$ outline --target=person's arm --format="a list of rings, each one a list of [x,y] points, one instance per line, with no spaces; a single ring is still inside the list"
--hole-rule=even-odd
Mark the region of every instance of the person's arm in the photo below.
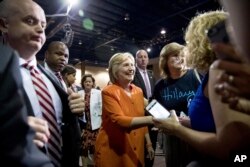
[[[186,127],[181,125],[174,111],[171,111],[171,115],[172,116],[167,119],[163,120],[159,119],[153,119],[154,122],[156,127],[158,127],[162,129],[164,133],[174,135],[178,137],[189,144],[197,150],[205,154],[218,157],[220,158],[224,157],[223,153],[221,151],[220,147],[222,147],[224,143],[220,143],[217,139],[217,137],[215,133],[203,132],[197,131]]]
[[[144,116],[140,117],[136,117],[132,118],[132,120],[130,126],[132,129],[133,129],[145,126],[152,124],[153,124],[153,119],[152,121],[153,117],[151,116]]]
[[[146,148],[148,152],[149,158],[152,160],[154,157],[154,151],[151,140],[149,134],[150,133],[146,133],[145,136],[146,144]]]
[[[221,147],[221,151],[224,155],[228,155],[231,151],[243,149],[250,148],[250,132],[249,134],[250,128],[250,116],[246,114],[233,110],[229,108],[228,104],[224,103],[221,102],[220,98],[221,98],[215,91],[214,86],[218,81],[218,76],[225,71],[223,71],[216,69],[212,66],[214,68],[210,68],[209,75],[210,76],[209,83],[209,97],[212,110],[215,123],[216,127],[217,139],[219,143],[224,143],[223,147]]]
[[[153,124],[152,120],[152,116],[143,116],[137,117],[129,116],[124,113],[128,112],[131,112],[129,108],[133,106],[126,106],[126,104],[125,100],[120,98],[121,96],[122,95],[117,95],[112,91],[114,90],[108,90],[110,91],[103,90],[102,93],[103,111],[105,111],[111,119],[111,121],[115,123],[119,126],[124,128],[135,129],[146,126],[147,125]],[[136,107],[137,112],[144,112],[144,100],[143,96],[139,96],[142,98],[137,97],[139,98],[134,99],[134,104]],[[132,110],[136,108],[131,108]]]

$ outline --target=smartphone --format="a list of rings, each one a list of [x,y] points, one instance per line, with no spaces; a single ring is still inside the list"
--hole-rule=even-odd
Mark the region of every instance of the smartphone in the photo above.
[[[220,43],[231,44],[229,35],[228,34],[226,27],[226,20],[220,22],[219,23],[212,27],[207,31],[207,35],[211,43]],[[235,62],[239,62],[238,58],[223,54],[216,54],[218,59],[226,60]]]
[[[158,119],[165,119],[169,117],[170,116],[170,112],[161,105],[157,100],[153,99],[147,106],[146,109],[152,116]]]
[[[220,42],[228,44],[230,43],[230,39],[228,34],[226,28],[225,20],[220,22],[219,23],[212,27],[207,31],[207,35],[211,42],[211,43]]]

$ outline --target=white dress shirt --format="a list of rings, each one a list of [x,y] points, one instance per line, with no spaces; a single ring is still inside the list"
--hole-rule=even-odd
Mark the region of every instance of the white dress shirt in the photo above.
[[[21,71],[23,85],[26,93],[30,101],[34,114],[36,117],[43,118],[41,110],[40,110],[38,98],[35,91],[31,78],[30,71],[22,66],[23,64],[27,63],[25,59],[19,58],[19,63]],[[51,82],[37,67],[37,61],[38,60],[34,59],[33,60],[29,62],[29,64],[34,66],[36,70],[38,70],[41,74],[42,78],[46,85],[51,96],[53,103],[58,124],[60,125],[62,121],[62,103],[60,98],[55,88]]]
[[[150,90],[146,90],[148,98],[151,97],[151,88],[152,90],[151,86],[147,71],[148,70],[139,69],[141,68],[137,67],[144,81],[145,88],[147,89],[146,83],[148,83],[148,87],[150,87],[148,89]],[[144,74],[145,72],[146,74],[147,75]]]

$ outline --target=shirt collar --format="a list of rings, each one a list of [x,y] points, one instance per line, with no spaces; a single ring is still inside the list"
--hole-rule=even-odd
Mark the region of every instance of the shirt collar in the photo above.
[[[30,61],[28,61],[29,66],[30,65],[35,67],[36,69],[37,65],[37,61],[35,57],[34,59],[33,59]],[[19,58],[19,65],[21,66],[25,64],[26,62],[27,64],[27,61],[24,59],[20,57]]]
[[[138,67],[137,67],[140,73],[147,72],[147,70],[144,70]]]

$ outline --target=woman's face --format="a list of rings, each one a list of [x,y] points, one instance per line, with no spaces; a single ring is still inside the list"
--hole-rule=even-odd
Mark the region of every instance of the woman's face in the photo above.
[[[94,85],[93,81],[91,77],[86,77],[86,79],[83,83],[85,91],[87,90],[91,90],[92,89]]]
[[[124,59],[126,60],[121,64],[120,65],[118,68],[117,75],[116,73],[117,79],[117,81],[121,84],[128,84],[133,81],[135,72],[135,65],[133,61],[129,58],[126,58],[128,59]]]
[[[167,65],[169,69],[170,73],[171,71],[172,70],[179,70],[183,68],[183,66],[184,60],[182,56],[179,55],[181,54],[175,54],[173,55],[172,55],[168,58]]]
[[[76,79],[75,77],[76,73],[71,73],[73,74],[68,74],[66,78],[69,85],[75,84],[74,83]]]

